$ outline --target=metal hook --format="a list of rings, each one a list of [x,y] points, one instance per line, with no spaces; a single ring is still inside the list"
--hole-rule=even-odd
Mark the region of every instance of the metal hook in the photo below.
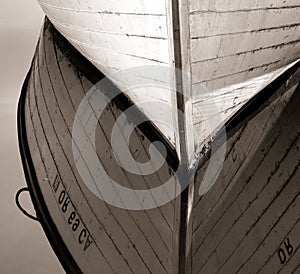
[[[27,188],[22,188],[18,190],[15,197],[15,201],[18,208],[24,215],[31,219],[35,221],[39,221],[37,217],[33,216],[26,211],[21,205],[19,201],[19,198],[22,193],[26,191],[29,192],[29,189]]]

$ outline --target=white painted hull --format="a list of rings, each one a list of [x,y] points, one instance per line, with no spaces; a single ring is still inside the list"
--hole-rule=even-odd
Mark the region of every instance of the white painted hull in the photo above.
[[[137,1],[121,1],[104,3],[101,1],[81,1],[77,2],[73,1],[40,1],[41,6],[46,14],[58,30],[90,61],[103,73],[112,79],[115,73],[134,67],[140,67],[150,65],[161,65],[172,66],[174,58],[170,49],[171,45],[168,37],[172,34],[168,26],[167,9],[166,2],[157,0],[153,1]],[[138,91],[132,90],[129,94],[132,100],[136,102],[147,101],[153,101],[153,98],[160,98],[169,103],[174,101],[171,93],[160,89],[146,89]],[[162,123],[156,124],[165,134],[172,143],[175,144],[176,132],[171,130]],[[174,113],[166,114],[166,120],[173,120],[173,128],[176,128],[176,120],[173,119]],[[149,117],[154,111],[146,106],[143,109]],[[124,85],[120,85],[120,89],[125,89]],[[148,77],[147,72],[141,77]]]
[[[299,130],[299,63],[242,85],[248,92],[264,97],[235,110],[237,117],[227,116],[228,152],[219,178],[207,194],[197,195],[207,163],[205,150],[200,160],[195,180],[189,190],[190,194],[185,201],[185,192],[176,199],[162,206],[149,210],[135,211],[118,208],[99,199],[87,186],[78,172],[72,150],[72,138],[71,134],[76,112],[83,98],[91,87],[102,78],[101,73],[81,56],[46,20],[31,68],[24,85],[20,101],[18,119],[20,147],[26,178],[39,219],[51,243],[67,272],[72,273],[231,273],[244,273],[297,273],[299,269],[300,246],[299,229],[299,178]],[[115,100],[98,121],[96,139],[96,152],[109,175],[121,184],[129,188],[151,188],[161,184],[174,174],[180,158],[165,136],[150,123],[133,131],[130,148],[137,162],[149,161],[148,145],[158,139],[168,147],[168,156],[165,163],[156,173],[138,177],[122,169],[116,161],[109,134],[118,117],[124,110],[126,100]],[[241,92],[241,85],[219,91],[220,99],[230,102],[224,95],[232,96],[231,92]],[[127,123],[133,123],[135,117],[127,116]],[[224,105],[223,113],[226,117],[228,105]],[[135,115],[142,115],[141,110],[135,109]],[[202,122],[195,116],[195,126]],[[206,98],[199,96],[195,104]],[[188,203],[191,211],[185,211]]]
[[[181,31],[189,31],[187,44],[191,48],[181,50],[183,54],[188,52],[190,56],[189,65],[194,76],[202,83],[206,83],[210,90],[239,82],[278,68],[299,58],[299,3],[294,0],[284,1],[265,1],[261,3],[249,0],[240,2],[224,1],[192,1],[186,2],[189,6],[186,16],[182,21],[187,21],[187,28]],[[41,5],[46,14],[61,33],[78,49],[102,71],[108,75],[118,70],[137,65],[160,63],[172,66],[174,61],[174,48],[172,20],[171,1],[138,1],[118,1],[110,2],[90,0],[86,1],[79,1],[39,0]]]
[[[41,6],[48,17],[54,25],[75,47],[102,72],[112,79],[114,73],[137,66],[154,65],[163,65],[183,70],[193,76],[190,83],[184,83],[184,91],[186,98],[196,97],[203,92],[203,87],[211,92],[261,76],[291,63],[300,57],[300,41],[299,37],[300,23],[299,15],[300,9],[299,3],[295,0],[281,1],[256,1],[252,0],[238,1],[219,0],[213,1],[183,0],[156,0],[152,1],[142,0],[109,1],[87,0],[74,1],[70,0],[39,0]],[[165,121],[170,121],[170,128],[160,121],[154,122],[173,145],[179,150],[180,138],[178,134],[178,121],[175,112],[164,112],[162,108],[153,110],[153,104],[140,107],[151,120],[158,111]],[[174,106],[178,103],[176,97],[170,92],[164,89],[146,88],[142,90],[133,90],[128,93],[133,102],[162,100]],[[186,103],[187,112],[194,112],[189,103]],[[196,141],[196,146],[200,146],[201,141]],[[175,75],[170,76],[176,82]]]

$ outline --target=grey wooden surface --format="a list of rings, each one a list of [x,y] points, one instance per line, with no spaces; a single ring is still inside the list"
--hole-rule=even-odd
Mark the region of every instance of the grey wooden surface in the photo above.
[[[296,268],[299,272],[299,255],[298,249],[300,242],[299,231],[299,181],[300,177],[299,168],[299,132],[300,128],[299,117],[299,105],[300,96],[298,83],[294,83],[283,87],[288,89],[285,93],[262,110],[253,118],[242,125],[236,133],[227,140],[227,152],[225,161],[219,177],[209,192],[203,196],[194,195],[192,247],[191,253],[192,259],[192,273],[297,273]],[[285,249],[285,259],[282,263],[278,253],[281,247],[284,251],[284,243],[289,240],[293,248],[289,248],[290,255]],[[195,185],[195,194],[206,171],[207,164],[199,170]]]
[[[26,107],[26,124],[30,149],[41,189],[51,215],[67,246],[83,271],[87,273],[117,273],[172,273],[172,266],[174,215],[174,204],[170,203],[161,207],[146,211],[130,211],[116,208],[105,203],[95,196],[84,184],[75,166],[72,151],[71,131],[76,110],[83,97],[92,86],[91,82],[78,71],[54,42],[51,29],[48,25],[42,34],[33,63],[32,72],[27,90]],[[165,164],[157,173],[141,178],[123,170],[116,162],[107,136],[121,111],[115,106],[111,104],[102,116],[98,124],[96,136],[97,153],[108,174],[125,186],[134,188],[145,189],[158,185],[170,176],[169,166]],[[149,159],[148,150],[149,140],[137,129],[131,136],[130,149],[136,160],[142,162]],[[76,218],[80,224],[75,231],[71,231]],[[70,200],[66,210],[63,209],[64,198]],[[57,191],[54,185],[60,182]],[[77,215],[73,221],[71,216]]]
[[[92,86],[91,82],[72,64],[53,40],[52,29],[48,26],[42,34],[38,47],[28,87],[26,103],[26,124],[30,148],[42,193],[51,214],[67,246],[84,272],[92,273],[100,270],[107,273],[156,273],[173,272],[176,268],[173,256],[176,251],[176,241],[174,231],[175,206],[173,202],[159,208],[142,212],[127,211],[110,206],[93,195],[83,183],[74,163],[71,145],[71,130],[75,112],[85,94]],[[190,251],[192,258],[192,272],[212,273],[219,272],[226,273],[234,271],[244,273],[275,273],[280,270],[284,273],[291,273],[297,266],[298,247],[299,243],[298,226],[299,205],[298,200],[298,133],[299,129],[298,114],[299,91],[295,81],[286,87],[290,89],[249,121],[229,139],[227,145],[228,151],[221,175],[215,185],[205,196],[199,197],[196,192],[206,167],[200,170],[195,182],[195,199],[193,209],[192,247]],[[132,175],[125,172],[112,160],[114,156],[107,136],[121,111],[114,105],[110,105],[100,120],[96,136],[97,152],[108,174],[125,186],[136,188],[149,188],[163,183],[170,175],[168,166],[163,166],[159,172],[140,181]],[[150,141],[137,129],[132,137],[131,150],[139,161],[149,160],[147,149]],[[288,239],[293,247],[291,256],[286,255],[287,262],[281,265],[278,253]],[[67,196],[70,201],[64,213],[64,203]],[[78,229],[72,231],[75,220],[79,220]]]

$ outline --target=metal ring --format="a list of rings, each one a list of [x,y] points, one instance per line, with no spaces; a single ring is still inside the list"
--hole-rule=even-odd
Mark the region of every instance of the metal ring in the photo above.
[[[33,216],[26,211],[21,205],[19,201],[19,198],[22,193],[26,191],[29,192],[29,189],[27,188],[22,188],[18,190],[15,197],[15,201],[18,208],[24,215],[31,219],[35,221],[39,221],[37,217]]]

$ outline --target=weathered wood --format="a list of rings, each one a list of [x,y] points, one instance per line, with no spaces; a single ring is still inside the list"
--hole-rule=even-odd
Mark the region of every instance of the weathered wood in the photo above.
[[[115,73],[121,72],[129,68],[137,67],[141,67],[141,76],[139,77],[147,77],[148,73],[142,67],[147,66],[159,66],[163,65],[173,67],[174,54],[172,54],[174,48],[168,23],[170,14],[167,1],[160,1],[156,0],[151,2],[151,6],[147,1],[120,1],[113,3],[106,3],[99,1],[73,3],[73,1],[40,1],[41,6],[47,16],[59,31],[90,61],[108,77],[113,77]],[[133,101],[137,103],[146,101],[151,103],[141,106],[141,107],[148,117],[152,117],[155,102],[163,95],[162,100],[172,106],[176,99],[170,90],[161,88],[153,89],[145,87],[141,90],[129,89],[127,85],[118,87],[124,90],[128,90],[128,94]],[[159,108],[155,112],[161,112],[162,120],[153,122],[159,129],[164,132],[171,143],[175,144],[177,142],[176,122],[176,113],[170,112],[163,113]],[[172,127],[167,127],[163,121],[172,121]]]
[[[235,0],[232,1],[228,0],[217,0],[213,1],[207,0],[202,1],[192,0],[191,3],[191,11],[196,13],[197,12],[205,11],[220,12],[234,12],[244,10],[244,11],[261,9],[260,10],[274,9],[287,8],[298,6],[299,2],[296,0],[279,1],[267,0],[266,1],[250,0],[241,1]]]
[[[191,97],[192,83],[197,89],[201,84],[211,92],[264,75],[297,60],[300,56],[299,23],[298,15],[300,6],[295,0],[285,1],[264,1],[248,0],[241,3],[237,1],[211,1],[185,0],[176,5],[176,1],[167,0],[163,1],[152,1],[151,5],[146,1],[123,2],[106,3],[95,0],[71,2],[73,1],[41,0],[40,4],[47,15],[55,26],[77,49],[106,75],[112,78],[112,74],[130,68],[148,65],[169,66],[172,70],[176,67],[193,76],[192,81],[184,81],[183,88],[186,99]],[[169,90],[160,88],[154,89],[146,88],[142,90],[130,90],[128,96],[136,103],[147,101],[151,102],[141,108],[150,119],[157,120],[153,113],[161,112],[162,121],[154,121],[156,125],[175,147],[180,154],[180,139],[176,112],[164,112],[160,109],[155,109],[152,104],[156,99],[174,106],[178,104],[178,98]],[[192,144],[186,148],[189,156],[193,155]],[[189,116],[193,113],[186,103],[186,115]],[[171,121],[171,128],[166,126],[164,121]],[[180,57],[181,61],[179,68],[176,60]],[[146,73],[142,72],[142,77],[147,77]],[[176,76],[170,75],[170,80]]]
[[[31,76],[27,89],[27,98],[25,102],[25,114],[28,140],[34,166],[42,193],[51,215],[68,248],[83,272],[92,273],[98,273],[100,269],[106,273],[172,273],[172,262],[173,224],[174,208],[172,203],[152,210],[135,212],[116,208],[107,204],[100,200],[86,187],[77,171],[73,157],[71,133],[76,110],[80,102],[92,84],[72,63],[69,56],[56,44],[53,35],[54,30],[48,23],[43,33],[34,59]],[[115,162],[109,139],[106,135],[111,131],[111,127],[122,112],[114,105],[110,105],[99,121],[97,133],[97,152],[107,171],[115,179],[125,186],[133,188],[150,188],[161,184],[170,174],[170,167],[166,164],[153,175],[136,178],[128,172],[124,170]],[[137,162],[149,160],[148,149],[150,142],[140,130],[136,129],[131,138],[130,148]],[[78,230],[71,231],[77,217],[80,223]],[[91,242],[79,243],[80,235]],[[53,184],[60,182],[56,193]],[[65,203],[69,204],[64,208]],[[84,230],[84,235],[80,232]]]
[[[120,13],[124,13],[135,14],[133,13],[142,14],[151,14],[158,15],[165,14],[165,5],[164,1],[154,0],[150,2],[146,0],[132,0],[130,3],[122,0],[117,0],[113,2],[93,1],[77,1],[67,0],[63,1],[59,0],[50,0],[42,1],[44,0],[39,0],[39,3],[43,6],[49,6],[54,8],[58,8],[76,11],[87,11],[93,13],[114,13],[116,14]]]
[[[24,107],[26,134],[29,150],[37,180],[35,187],[39,188],[42,194],[39,199],[45,202],[53,221],[72,256],[83,272],[98,273],[99,269],[106,273],[290,273],[299,269],[299,226],[298,145],[298,111],[296,107],[299,97],[299,74],[294,74],[285,84],[275,85],[269,92],[278,94],[251,113],[243,113],[250,100],[286,72],[300,55],[299,24],[299,4],[294,0],[260,2],[256,0],[236,1],[160,0],[148,1],[81,1],[41,0],[40,4],[56,29],[47,22],[41,36],[31,70]],[[72,150],[72,129],[76,112],[83,98],[94,84],[101,79],[99,70],[115,81],[113,74],[146,65],[170,67],[170,72],[166,73],[167,85],[174,84],[175,92],[163,87],[141,87],[130,90],[120,103],[117,99],[109,104],[100,118],[97,126],[95,151],[107,174],[121,185],[133,189],[149,189],[161,185],[174,175],[179,160],[191,168],[200,161],[200,166],[194,183],[175,200],[163,206],[144,211],[133,211],[116,208],[100,200],[84,183],[77,169]],[[128,172],[119,166],[118,153],[113,150],[111,140],[112,128],[120,116],[125,109],[123,102],[129,102],[136,112],[147,118],[149,123],[134,130],[129,143],[129,149],[136,162],[144,163],[150,160],[149,147],[156,137],[168,147],[167,161],[153,174],[141,176]],[[209,107],[211,96],[220,110],[219,114],[227,124],[229,131],[227,146],[228,150],[220,176],[208,193],[200,197],[197,192],[208,164],[205,153],[210,136],[205,117],[201,116],[199,107]],[[86,163],[87,174],[96,187],[102,177],[95,177]],[[166,111],[164,105],[152,106],[157,101],[173,106],[172,111]],[[140,69],[141,79],[149,78],[149,71]],[[58,34],[57,30],[76,48],[78,52]],[[137,120],[127,116],[126,124],[133,123]],[[122,197],[116,192],[114,198],[122,203]],[[121,89],[127,87],[118,81],[114,82]],[[158,204],[159,197],[151,197],[151,201]],[[186,73],[192,75],[192,79],[184,79]],[[188,127],[188,119],[192,120],[193,127]],[[85,131],[86,142],[92,142]],[[161,196],[169,196],[163,188]],[[174,68],[180,69],[181,73],[175,74]],[[178,114],[178,110],[184,112],[181,118]],[[141,101],[147,103],[139,108]],[[191,140],[194,132],[197,138]]]
[[[299,236],[292,232],[297,225],[299,217],[295,212],[299,211],[299,164],[298,154],[299,136],[298,108],[299,98],[299,88],[297,82],[287,92],[250,120],[227,141],[227,155],[220,175],[213,187],[205,196],[195,198],[193,216],[193,246],[192,250],[193,262],[192,273],[256,273],[265,267],[271,269],[270,273],[276,273],[284,267],[292,269],[296,265],[287,261],[283,264],[280,263],[277,252],[287,237],[292,237],[294,252],[287,257],[299,256],[296,250],[300,242]],[[205,165],[199,172],[194,189],[198,189],[206,169]],[[270,258],[272,258],[273,263],[268,265]],[[283,273],[293,273],[287,271]]]
[[[281,67],[299,58],[300,51],[299,30],[299,20],[297,15],[299,12],[299,5],[294,1],[290,1],[283,3],[280,1],[264,2],[252,1],[243,1],[243,3],[235,1],[203,1],[192,0],[190,20],[192,73],[196,80],[211,91],[244,81],[271,71]]]
[[[204,90],[201,84],[193,86],[193,111],[192,115],[194,131],[196,152],[200,152],[207,141],[214,133],[221,124],[225,125],[235,112],[236,113],[241,109],[252,99],[262,91],[266,87],[282,75],[295,64],[295,62],[289,65],[258,77],[256,77],[242,83],[231,85],[221,89],[216,90],[212,92],[203,92]],[[212,121],[217,118],[220,120],[218,124]]]

